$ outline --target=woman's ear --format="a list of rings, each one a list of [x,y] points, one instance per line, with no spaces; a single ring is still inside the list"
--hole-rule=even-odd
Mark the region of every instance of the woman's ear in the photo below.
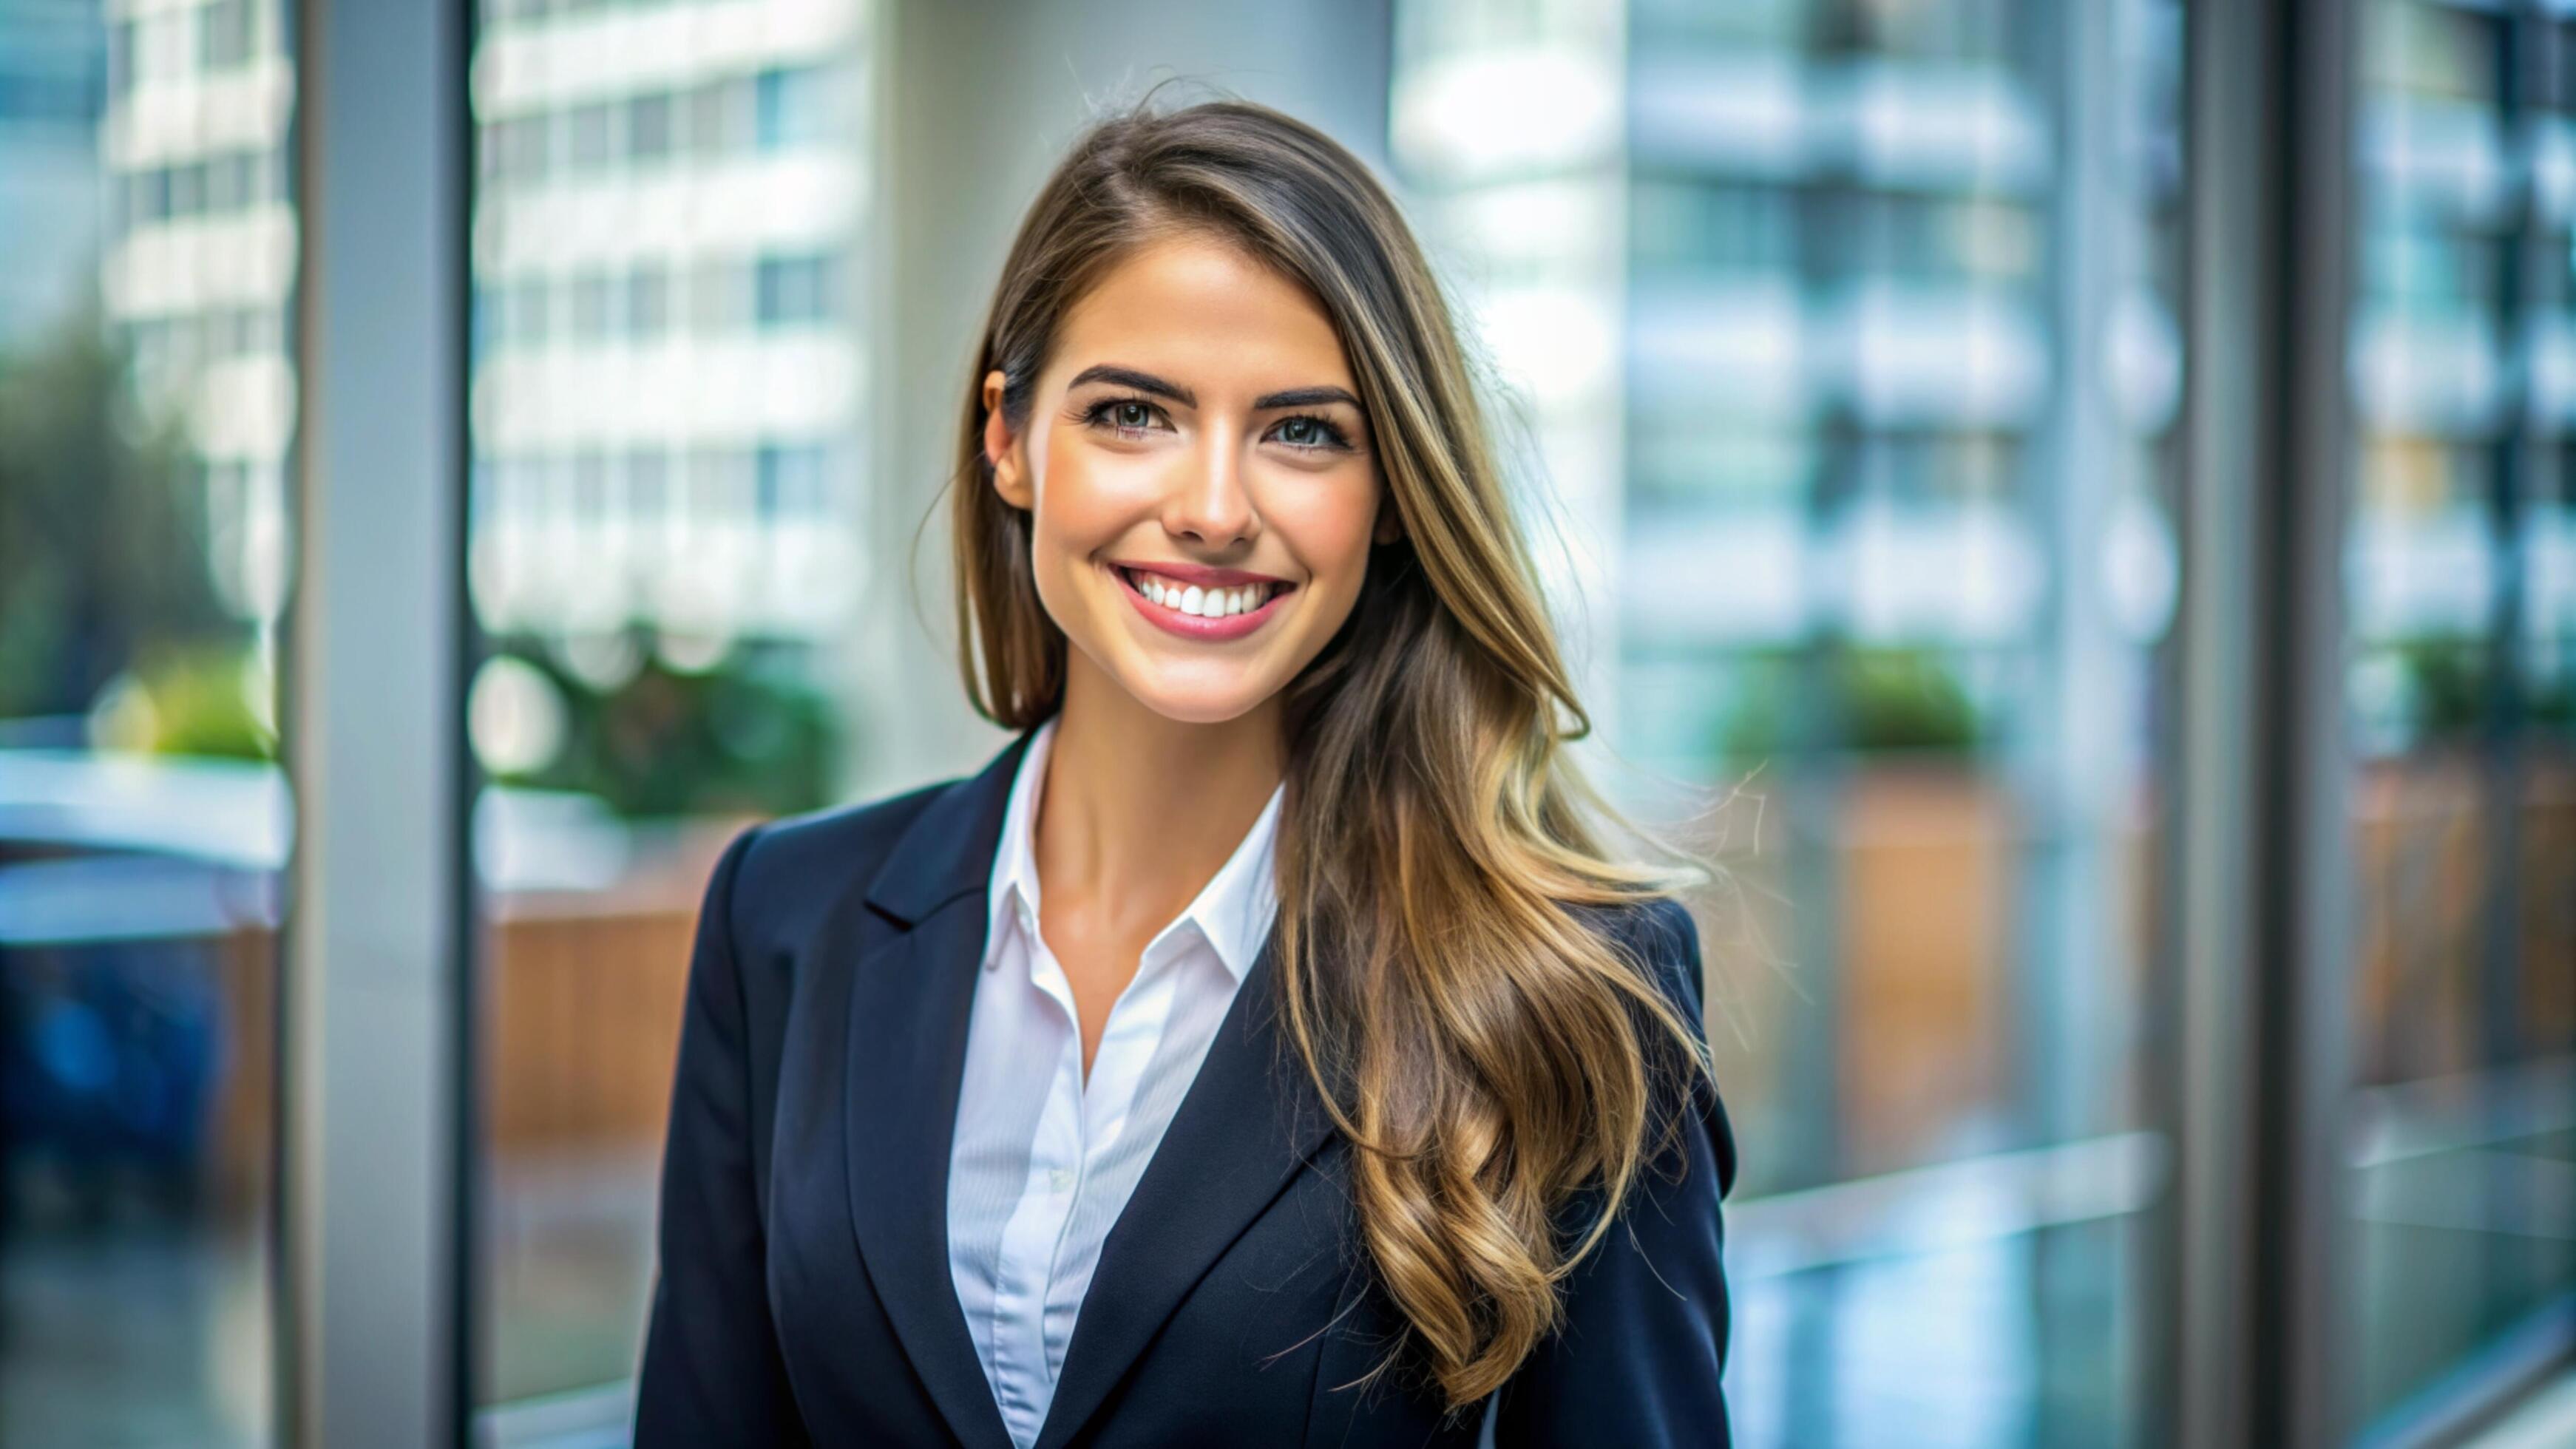
[[[1026,510],[1034,510],[1033,491],[1028,487],[1027,472],[1019,438],[1012,434],[1002,406],[1006,385],[1005,373],[997,369],[989,372],[982,383],[982,400],[985,416],[983,450],[988,465],[992,468],[996,492],[1010,505]]]
[[[1377,545],[1391,544],[1402,538],[1404,533],[1400,513],[1392,493],[1382,491],[1372,533],[1372,542]]]

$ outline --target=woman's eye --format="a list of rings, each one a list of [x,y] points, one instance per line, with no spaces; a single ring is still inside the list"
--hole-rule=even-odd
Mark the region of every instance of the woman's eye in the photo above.
[[[1344,442],[1338,429],[1324,419],[1310,416],[1297,416],[1284,420],[1277,428],[1276,435],[1279,440],[1293,448],[1306,449],[1325,449],[1342,447]]]
[[[1139,399],[1123,399],[1113,398],[1091,404],[1082,413],[1083,420],[1094,427],[1104,427],[1121,434],[1139,434],[1155,425],[1157,409],[1152,404]]]

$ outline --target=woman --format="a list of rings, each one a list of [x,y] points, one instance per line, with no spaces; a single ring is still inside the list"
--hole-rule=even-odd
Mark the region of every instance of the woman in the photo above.
[[[1696,932],[1669,892],[1688,878],[1607,857],[1562,744],[1588,728],[1552,639],[1446,308],[1403,221],[1358,160],[1313,129],[1257,105],[1220,103],[1108,119],[1080,139],[1025,218],[993,302],[960,437],[954,544],[966,684],[980,712],[1018,734],[974,777],[746,831],[714,868],[696,939],[662,1190],[661,1263],[639,1383],[640,1444],[1381,1445],[1726,1443],[1720,1201],[1734,1178],[1733,1143],[1705,1062]]]

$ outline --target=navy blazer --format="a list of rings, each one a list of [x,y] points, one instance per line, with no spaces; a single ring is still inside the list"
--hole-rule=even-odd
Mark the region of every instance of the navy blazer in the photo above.
[[[814,1444],[1012,1448],[952,1287],[946,1237],[947,1168],[992,863],[1026,731],[977,774],[889,799],[752,827],[732,841],[712,873],[695,937],[661,1187],[660,1261],[638,1384],[636,1442],[643,1446]],[[1274,1016],[1270,947],[1264,946],[1103,1250],[1077,1319],[1038,1449],[1127,1446],[1472,1446],[1482,1415],[1451,1414],[1399,1368],[1364,1391],[1351,1387],[1394,1341],[1403,1319],[1367,1271],[1347,1191],[1347,1148]],[[1716,1095],[1697,1087],[1679,1164],[1668,1155],[1641,1177],[1624,1217],[1567,1283],[1563,1331],[1538,1346],[1498,1396],[1497,1444],[1722,1447],[1730,1437],[1720,1382],[1729,1328],[1719,1206],[1735,1175],[1733,1138]],[[1611,924],[1660,966],[1695,1024],[1701,994],[1697,935],[1680,907],[1659,901]]]

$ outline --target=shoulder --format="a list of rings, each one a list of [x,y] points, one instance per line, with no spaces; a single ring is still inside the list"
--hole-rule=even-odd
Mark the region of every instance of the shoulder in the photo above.
[[[899,794],[787,816],[744,828],[727,848],[710,884],[710,900],[722,899],[735,926],[748,939],[756,935],[796,937],[846,892],[864,890],[914,820],[945,792],[963,782],[961,777],[928,784]]]
[[[1697,921],[1685,905],[1671,896],[1655,896],[1604,906],[1581,908],[1659,988],[1705,1049],[1707,1028],[1705,1012],[1706,971]],[[1731,1122],[1717,1089],[1713,1065],[1703,1070],[1657,1050],[1663,1066],[1658,1092],[1682,1089],[1682,1095],[1666,1107],[1687,1103],[1683,1116],[1698,1119],[1718,1197],[1730,1190],[1736,1174],[1736,1149]],[[1649,1040],[1670,1041],[1645,1026],[1644,1012],[1639,1013],[1640,1029]],[[1670,1161],[1663,1161],[1658,1169],[1670,1171]]]
[[[1617,907],[1623,938],[1648,959],[1667,965],[1697,959],[1699,951],[1698,931],[1692,914],[1678,899],[1670,896],[1652,896]]]
[[[1602,1232],[1565,1280],[1561,1322],[1535,1348],[1503,1388],[1493,1424],[1496,1444],[1726,1442],[1724,1380],[1732,1308],[1726,1279],[1724,1202],[1737,1176],[1734,1136],[1712,1079],[1672,1061],[1654,1074],[1656,1102],[1649,1112],[1647,1151],[1620,1204],[1619,1221]],[[1578,909],[1681,1000],[1691,1026],[1698,1029],[1701,962],[1696,924],[1678,900],[1656,897]],[[1570,1196],[1557,1222],[1569,1247],[1599,1229],[1607,1191],[1598,1177]]]
[[[1702,951],[1697,923],[1687,908],[1675,897],[1658,895],[1607,905],[1580,905],[1574,912],[1610,941],[1657,983],[1695,1025],[1701,1021],[1704,990]]]

